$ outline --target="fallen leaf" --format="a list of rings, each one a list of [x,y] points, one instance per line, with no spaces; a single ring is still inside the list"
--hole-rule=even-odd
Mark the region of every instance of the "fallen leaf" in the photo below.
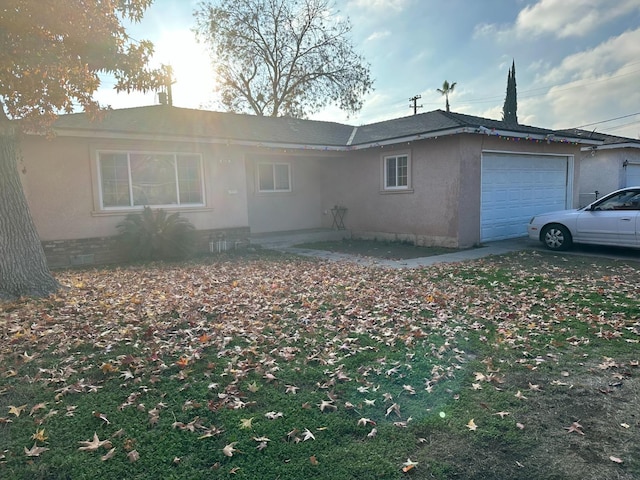
[[[27,406],[26,404],[18,407],[11,405],[9,405],[9,414],[12,414],[16,416],[17,417],[19,417],[22,412]]]
[[[474,419],[471,419],[466,425],[467,428],[471,431],[475,431],[477,430],[477,426],[474,421]]]
[[[48,402],[43,402],[45,403],[39,403],[33,406],[30,411],[30,416],[32,416],[37,412],[42,409],[46,407],[47,403]]]
[[[241,429],[251,429],[252,427],[252,422],[254,418],[255,417],[252,417],[248,419],[241,419],[240,422],[241,423],[240,426]]]
[[[581,435],[585,435],[585,434],[582,430],[583,427],[577,422],[573,422],[569,427],[564,427],[564,428],[569,431],[566,433],[570,433],[574,432],[577,433]]]
[[[101,447],[104,447],[109,449],[113,446],[109,440],[105,440],[101,441],[96,433],[94,433],[93,439],[89,441],[78,441],[82,446],[77,449],[80,451],[94,451]]]
[[[107,419],[106,415],[103,414],[99,412],[93,411],[92,413],[94,417],[98,418],[104,422],[106,423],[104,424],[110,425],[111,422]]]
[[[140,457],[139,452],[138,454],[137,450],[131,450],[127,455],[128,458],[131,463],[138,461]]]
[[[106,461],[110,459],[114,456],[116,449],[115,447],[114,447],[101,457],[101,461]]]
[[[232,457],[235,452],[238,450],[234,448],[235,446],[238,442],[232,442],[224,447],[222,450],[224,455],[228,457]]]
[[[297,394],[297,390],[300,388],[293,385],[287,385],[285,386],[286,388],[285,393],[290,394]]]
[[[517,398],[523,400],[528,398],[522,394],[520,390],[518,390],[516,394],[514,396]]]
[[[37,457],[42,453],[50,449],[45,447],[39,447],[35,442],[33,446],[31,449],[26,449],[28,448],[24,447],[24,452],[27,457]]]
[[[402,472],[407,473],[418,465],[418,462],[414,462],[409,457],[402,465]]]
[[[31,437],[31,439],[35,440],[37,442],[42,442],[46,441],[48,437],[45,436],[45,429],[40,429],[42,430],[36,430],[36,431]]]
[[[337,406],[333,403],[333,400],[322,400],[320,404],[318,404],[318,406],[323,413],[326,408],[329,408],[333,410],[337,410]]]
[[[311,465],[318,465],[319,463],[315,455],[314,455],[310,457],[310,461]]]

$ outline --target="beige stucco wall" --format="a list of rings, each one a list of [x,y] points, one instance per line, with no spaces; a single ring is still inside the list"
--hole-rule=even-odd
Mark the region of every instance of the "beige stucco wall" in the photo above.
[[[410,241],[420,245],[471,246],[480,242],[481,157],[483,151],[569,155],[574,155],[573,199],[577,206],[579,191],[580,152],[576,145],[507,140],[485,135],[465,134],[417,141],[405,144],[345,152],[277,151],[268,149],[201,144],[60,137],[50,140],[40,137],[29,137],[23,143],[22,178],[37,228],[43,241],[90,238],[114,235],[128,211],[100,211],[96,169],[96,150],[176,152],[194,152],[203,154],[206,203],[204,207],[179,209],[199,230],[251,227],[253,233],[285,231],[324,227],[329,229],[332,224],[331,208],[337,205],[346,206],[345,227],[357,236]],[[260,160],[291,163],[292,192],[257,192],[255,162]],[[383,156],[409,154],[411,159],[411,188],[405,192],[383,191]]]
[[[422,141],[409,144],[351,152],[342,159],[332,160],[332,168],[328,170],[325,208],[340,204],[348,208],[344,224],[357,236],[405,240],[424,245],[456,245],[460,219],[459,204],[461,156],[458,138],[450,137],[437,140]],[[406,191],[384,191],[382,183],[384,156],[406,154],[411,158],[411,188]]]
[[[110,236],[117,233],[116,225],[122,221],[130,210],[100,211],[96,169],[96,150],[107,150],[165,152],[188,152],[199,153],[203,155],[205,207],[170,209],[166,211],[178,211],[200,230],[248,227],[244,157],[244,153],[235,149],[204,144],[193,144],[166,142],[111,140],[107,139],[95,140],[60,136],[52,139],[30,136],[22,140],[22,151],[21,176],[34,221],[42,241],[77,239]]]
[[[248,215],[252,233],[260,233],[322,228],[331,226],[328,222],[329,214],[323,206],[323,199],[325,195],[325,173],[322,165],[329,159],[302,152],[280,152],[258,151],[246,153],[246,178],[248,197]],[[290,164],[291,186],[291,192],[260,192],[257,183],[257,162],[278,163]]]
[[[600,197],[615,190],[629,186],[626,177],[626,170],[624,167],[624,161],[634,164],[640,163],[640,150],[629,148],[619,148],[615,149],[598,149],[593,152],[581,152],[582,157],[581,166],[581,172],[579,192],[580,196],[580,203],[584,205],[594,200],[595,196],[594,192],[598,191]]]
[[[480,243],[481,159],[483,151],[496,151],[574,156],[573,201],[577,203],[578,194],[577,190],[579,171],[579,148],[574,145],[555,143],[548,144],[529,141],[515,141],[480,135],[457,135],[414,142],[408,144],[346,153],[344,158],[331,160],[332,168],[326,170],[326,185],[323,208],[329,208],[337,203],[349,208],[344,223],[354,236],[369,238],[405,240],[421,245],[437,245],[455,247],[468,247]],[[412,169],[412,189],[400,192],[384,192],[382,186],[382,174],[383,156],[410,154]]]

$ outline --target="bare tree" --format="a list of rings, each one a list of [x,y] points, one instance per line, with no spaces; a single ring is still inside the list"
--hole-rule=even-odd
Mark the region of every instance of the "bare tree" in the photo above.
[[[220,0],[212,3],[201,3],[195,13],[197,38],[208,45],[217,74],[217,86],[224,107],[234,112],[253,112],[258,115],[273,116],[286,115],[303,118],[330,104],[336,104],[341,109],[352,114],[362,109],[363,97],[373,89],[369,66],[354,50],[349,38],[351,27],[349,20],[339,16],[334,4],[329,0]]]

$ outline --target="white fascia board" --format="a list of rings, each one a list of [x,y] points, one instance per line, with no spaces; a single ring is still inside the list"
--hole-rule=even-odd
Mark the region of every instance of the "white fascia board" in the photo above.
[[[598,145],[596,150],[610,150],[624,148],[631,148],[640,149],[640,143],[634,142],[625,142],[623,143],[610,144],[602,145]],[[591,151],[595,149],[592,147],[582,147],[580,151]]]
[[[542,140],[552,142],[579,143],[600,146],[602,142],[597,140],[589,140],[553,135],[529,134],[504,130],[497,130],[484,128],[466,127],[458,127],[450,129],[415,134],[378,141],[354,145],[319,145],[315,144],[307,145],[295,143],[245,140],[205,137],[196,137],[180,135],[161,135],[93,130],[77,129],[56,129],[55,133],[59,136],[104,139],[124,140],[169,141],[189,143],[196,141],[202,143],[220,145],[258,147],[310,151],[323,151],[342,152],[367,149],[400,144],[416,141],[460,134],[477,134],[491,136],[501,136],[534,140]]]

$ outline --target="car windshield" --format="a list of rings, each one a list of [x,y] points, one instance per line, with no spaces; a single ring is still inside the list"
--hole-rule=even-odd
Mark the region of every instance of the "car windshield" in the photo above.
[[[633,190],[631,191],[627,191],[619,192],[611,196],[600,201],[600,202],[593,205],[593,210],[640,210],[640,191]]]

